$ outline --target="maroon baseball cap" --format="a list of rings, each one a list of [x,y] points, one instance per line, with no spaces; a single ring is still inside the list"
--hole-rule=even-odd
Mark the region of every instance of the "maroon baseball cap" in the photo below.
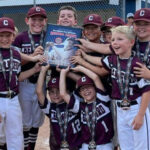
[[[133,19],[134,19],[134,22],[139,21],[143,21],[150,22],[150,8],[144,8],[140,9],[136,11]]]
[[[92,24],[99,26],[101,26],[103,23],[101,16],[97,14],[91,14],[87,16],[84,18],[83,25],[83,27],[87,25]]]
[[[114,16],[110,18],[108,18],[108,19],[105,23],[105,25],[103,26],[108,27],[114,27],[122,25],[125,25],[125,23],[120,17]]]
[[[59,77],[54,77],[50,79],[47,86],[48,89],[53,88],[59,88]]]
[[[10,18],[6,17],[2,17],[1,19],[0,17],[0,32],[6,32],[4,31],[14,33],[15,29],[14,21]]]
[[[93,85],[94,87],[94,83],[92,79],[87,76],[82,76],[77,82],[77,90],[79,91],[82,86],[87,85]]]
[[[27,17],[31,17],[36,15],[40,15],[45,18],[47,18],[47,15],[45,9],[42,8],[38,6],[36,7],[34,7],[30,8],[27,14]]]

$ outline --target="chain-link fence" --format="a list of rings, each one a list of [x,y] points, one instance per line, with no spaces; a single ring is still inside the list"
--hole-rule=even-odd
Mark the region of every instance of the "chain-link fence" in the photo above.
[[[13,18],[17,27],[19,30],[20,31],[26,30],[27,29],[27,25],[25,24],[25,20],[26,14],[30,7],[35,6],[33,5],[39,6],[40,6],[46,9],[48,16],[48,22],[51,23],[55,23],[56,25],[57,19],[57,15],[58,9],[62,6],[66,5],[70,5],[76,8],[78,17],[78,23],[79,27],[83,22],[83,18],[87,15],[92,13],[96,13],[100,15],[103,19],[103,21],[106,21],[106,19],[112,16],[118,16],[123,18],[124,16],[124,3],[123,5],[124,0],[118,0],[119,3],[117,4],[113,3],[113,1],[110,2],[110,0],[86,0],[88,1],[82,0],[84,1],[80,0],[74,0],[74,2],[69,2],[70,0],[67,2],[63,3],[62,0],[56,0],[59,1],[61,2],[55,3],[50,2],[46,4],[42,4],[33,0],[33,4],[31,5],[14,6],[10,6],[0,7],[0,16],[5,16]],[[41,0],[40,0],[41,2],[43,1]],[[117,0],[113,0],[115,1]]]

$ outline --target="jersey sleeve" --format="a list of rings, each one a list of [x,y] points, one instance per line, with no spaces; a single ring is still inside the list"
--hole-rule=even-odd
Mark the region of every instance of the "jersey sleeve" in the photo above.
[[[78,113],[79,112],[80,104],[80,100],[77,98],[79,97],[74,94],[72,94],[69,102],[68,107],[69,111],[72,111],[74,113]]]
[[[111,70],[110,62],[109,59],[110,61],[110,56],[105,56],[107,57],[102,58],[101,62],[102,62],[104,68],[110,72]]]
[[[137,85],[138,83],[138,87],[142,90],[142,93],[149,91],[150,91],[150,80],[147,80],[142,78],[138,81]]]
[[[50,100],[49,102],[47,98],[45,98],[44,103],[44,104],[43,106],[40,102],[39,105],[41,109],[45,114],[49,116],[51,105]]]
[[[107,93],[99,89],[97,89],[96,97],[102,101],[105,102],[110,102],[111,99]]]

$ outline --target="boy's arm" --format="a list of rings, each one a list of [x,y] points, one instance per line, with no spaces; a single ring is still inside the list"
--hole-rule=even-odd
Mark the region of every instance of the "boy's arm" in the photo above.
[[[148,92],[144,92],[142,96],[140,107],[138,114],[137,114],[132,123],[133,129],[136,130],[140,129],[141,125],[142,126],[145,113],[150,101],[150,91],[146,91]]]
[[[72,59],[73,63],[74,62],[78,61],[79,56],[80,57],[84,59],[85,60],[86,60],[91,63],[99,66],[102,66],[101,59],[101,57],[91,56],[87,54],[83,51],[82,50],[78,50],[78,56],[73,56]]]
[[[92,71],[84,67],[79,65],[80,66],[78,66],[74,68],[72,68],[72,70],[82,72],[83,73],[92,79],[96,87],[102,90],[103,91],[105,91],[104,87],[98,75],[96,74]]]
[[[89,49],[93,51],[98,52],[102,54],[112,54],[112,52],[110,48],[110,44],[101,44],[90,42],[84,39],[78,39],[78,41],[80,41],[82,45],[80,46],[81,45],[76,45],[82,49],[82,46],[87,49]]]
[[[39,55],[33,56],[25,54],[20,52],[21,57],[22,61],[30,61],[35,62],[40,61],[41,62],[45,59],[47,59],[43,56],[45,55]]]
[[[49,69],[49,65],[45,66],[42,66],[38,79],[36,88],[36,92],[38,97],[38,99],[41,105],[44,105],[45,96],[44,92],[45,93],[43,90],[44,83],[47,70]]]
[[[101,76],[104,76],[108,74],[108,71],[106,70],[102,67],[93,65],[85,60],[79,56],[75,56],[74,59],[75,60],[76,58],[76,61],[73,62],[80,64],[79,65],[85,66],[84,67],[89,69],[97,74]],[[100,60],[99,65],[101,62]]]
[[[67,93],[66,84],[66,77],[69,70],[69,67],[65,68],[67,69],[62,69],[60,75],[60,80],[59,84],[60,92],[61,97],[65,100],[63,101],[66,101],[66,103],[69,103],[70,99],[70,95]]]
[[[22,58],[22,63],[23,65],[29,62],[30,61],[34,61],[34,63],[37,59],[40,60],[39,56],[37,55],[43,55],[44,53],[43,47],[42,46],[38,46],[34,51],[35,52],[29,55],[22,53],[21,51],[20,54]],[[36,58],[33,58],[34,57]]]
[[[28,78],[34,74],[40,71],[41,67],[40,67],[39,63],[36,63],[36,65],[30,69],[26,71],[20,73],[19,77],[18,78],[19,81],[22,81]]]
[[[81,76],[73,72],[69,71],[67,74],[67,78],[68,77],[75,81],[75,82],[79,80],[81,77]],[[58,67],[60,66],[56,66],[56,71],[61,72],[61,68]]]

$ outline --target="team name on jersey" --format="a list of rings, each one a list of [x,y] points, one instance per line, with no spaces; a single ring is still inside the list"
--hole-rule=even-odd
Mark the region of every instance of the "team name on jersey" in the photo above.
[[[111,74],[112,79],[115,79],[118,83],[118,79],[117,70],[115,67],[112,67]],[[134,84],[137,83],[137,77],[136,79],[134,75],[131,71],[129,78],[130,82],[130,84]],[[125,71],[121,71],[121,76],[123,83],[125,80]]]
[[[96,110],[96,118],[97,122],[108,114],[110,113],[110,112],[109,108],[104,105],[105,104],[100,103],[98,105],[97,103]],[[85,111],[81,110],[81,121],[83,124],[87,124],[87,121]],[[92,116],[92,112],[89,112],[89,115]]]
[[[31,47],[31,43],[26,43],[28,44],[22,44],[21,48],[22,46],[21,51],[21,52],[27,54],[32,54],[33,52],[32,48]],[[35,47],[39,46],[38,42],[37,44],[36,42]]]
[[[13,59],[13,70],[14,72],[18,72],[18,71],[20,68],[20,61],[16,59]],[[4,61],[3,65],[4,63],[4,67],[6,71],[10,71],[10,59],[5,59],[2,61]],[[2,68],[0,65],[0,72],[2,72]]]
[[[51,110],[51,121],[57,123],[55,122],[59,123],[58,122],[57,112],[55,110]],[[76,116],[77,114],[70,112],[68,112],[68,122],[72,121]],[[61,112],[60,116],[61,114],[61,118],[63,118],[62,122],[63,120],[64,122],[64,112]]]

